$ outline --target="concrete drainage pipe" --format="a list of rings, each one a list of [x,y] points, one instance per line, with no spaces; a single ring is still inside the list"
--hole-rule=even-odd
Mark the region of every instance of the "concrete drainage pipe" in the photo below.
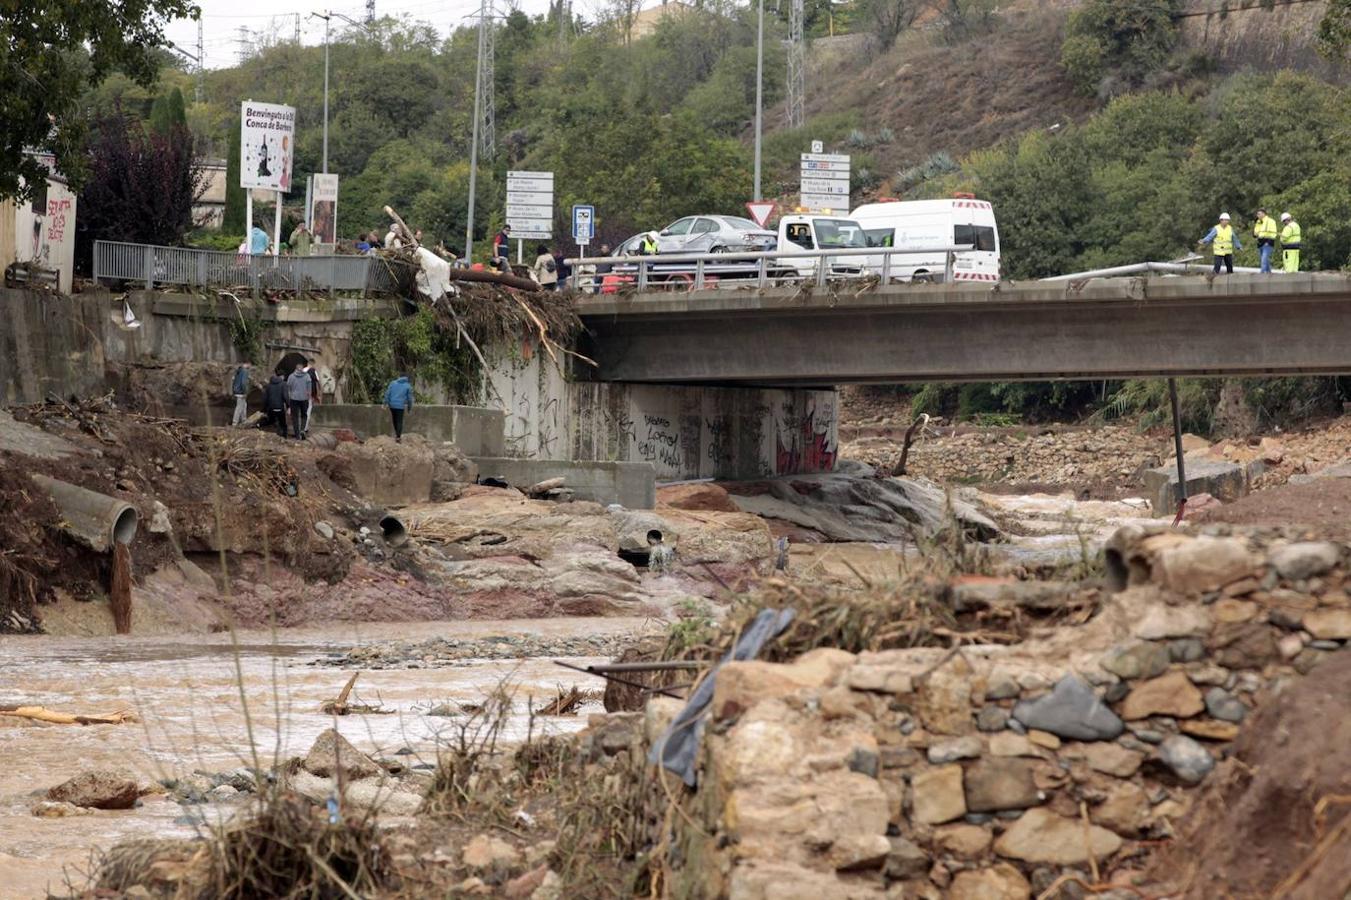
[[[51,496],[62,516],[61,529],[81,543],[98,552],[107,552],[117,543],[129,544],[134,539],[138,525],[138,513],[132,505],[119,499],[42,475],[33,475],[34,482]]]
[[[399,547],[408,541],[408,535],[405,524],[397,517],[389,513],[381,517],[379,523],[385,543],[392,547]]]

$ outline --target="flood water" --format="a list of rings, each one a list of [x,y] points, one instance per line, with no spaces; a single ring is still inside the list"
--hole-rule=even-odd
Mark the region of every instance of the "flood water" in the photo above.
[[[170,800],[149,796],[138,809],[55,819],[35,818],[29,810],[47,789],[91,768],[127,771],[144,782],[202,772],[216,773],[242,766],[264,767],[306,752],[319,732],[336,724],[319,706],[337,696],[354,669],[310,664],[314,660],[369,642],[522,635],[563,638],[643,631],[652,624],[639,619],[606,618],[385,624],[336,624],[268,632],[182,637],[58,638],[46,636],[0,637],[0,705],[18,703],[83,714],[133,710],[142,721],[115,726],[35,725],[0,716],[0,900],[65,893],[66,877],[81,886],[92,852],[128,837],[191,837],[197,832],[184,815],[221,815],[216,805],[184,807]],[[549,657],[518,661],[473,660],[447,667],[362,670],[351,701],[382,705],[394,714],[345,716],[335,721],[340,731],[360,749],[382,756],[410,747],[415,753],[400,760],[434,762],[438,736],[448,737],[457,719],[424,715],[429,706],[445,701],[476,702],[505,679],[516,690],[516,712],[503,734],[506,740],[522,740],[528,726],[528,698],[536,698],[535,708],[550,700],[559,686],[598,690],[602,680],[554,665]],[[535,719],[535,733],[582,729],[595,703],[576,716]],[[582,666],[599,659],[569,658]]]

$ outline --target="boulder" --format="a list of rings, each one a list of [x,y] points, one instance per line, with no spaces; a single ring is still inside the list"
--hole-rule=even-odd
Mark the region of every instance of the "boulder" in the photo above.
[[[948,764],[915,774],[911,780],[913,818],[921,824],[940,824],[962,817],[967,811],[963,785],[963,770],[959,764]]]
[[[995,852],[1002,856],[1035,864],[1075,866],[1087,863],[1090,855],[1100,863],[1121,848],[1123,842],[1117,834],[1099,826],[1090,825],[1086,827],[1081,821],[1064,817],[1039,806],[1028,811],[995,841]]]
[[[1106,799],[1091,811],[1091,821],[1110,829],[1123,837],[1132,838],[1138,837],[1147,824],[1151,813],[1151,806],[1146,792],[1140,786],[1128,781],[1117,783],[1110,791]]]
[[[1197,594],[1219,589],[1230,583],[1251,575],[1257,568],[1259,561],[1248,549],[1245,542],[1237,538],[1202,536],[1177,544],[1160,553],[1157,562],[1157,570],[1164,587],[1181,594]]]
[[[1213,687],[1206,691],[1204,698],[1206,710],[1213,718],[1232,723],[1238,723],[1243,721],[1247,714],[1248,710],[1245,704],[1235,695],[1219,687]]]
[[[84,816],[94,814],[90,808],[78,806],[66,801],[56,801],[45,800],[37,802],[30,810],[33,816],[41,818],[61,818],[73,816]]]
[[[478,464],[462,453],[453,443],[444,442],[433,446],[433,481],[464,484],[474,484],[479,476]]]
[[[1224,461],[1190,457],[1186,459],[1187,496],[1205,493],[1226,503],[1242,498],[1248,491],[1248,474],[1244,466]],[[1175,463],[1144,471],[1143,480],[1155,517],[1175,514],[1179,498],[1177,470]]]
[[[1041,799],[1034,780],[1035,763],[1030,760],[1004,757],[981,760],[968,768],[964,775],[964,786],[967,809],[972,812],[992,812],[1004,810],[1024,809],[1038,804]]]
[[[334,452],[346,460],[359,493],[374,504],[399,505],[422,502],[429,499],[434,475],[436,456],[432,446],[419,435],[408,435],[403,443],[396,443],[392,437],[382,435],[362,443],[339,442]]]
[[[1191,738],[1184,735],[1172,735],[1164,740],[1159,747],[1159,757],[1179,779],[1188,784],[1197,784],[1215,767],[1215,760],[1204,747]]]
[[[1297,581],[1323,574],[1336,566],[1340,560],[1342,550],[1337,544],[1330,542],[1299,542],[1289,544],[1276,548],[1269,553],[1268,560],[1282,577],[1291,581]]]
[[[381,775],[384,771],[378,764],[356,748],[334,729],[330,728],[320,734],[310,749],[302,764],[303,770],[320,777],[335,777],[339,771],[345,779],[354,780]]]
[[[1163,673],[1168,667],[1170,660],[1169,653],[1166,645],[1151,641],[1140,641],[1135,643],[1115,646],[1102,657],[1101,664],[1104,669],[1122,678],[1129,679],[1152,678]]]
[[[1351,609],[1341,608],[1332,608],[1313,611],[1305,614],[1302,619],[1303,626],[1315,639],[1325,639],[1340,640],[1351,639]]]
[[[726,489],[719,485],[709,482],[696,482],[662,486],[657,488],[656,499],[658,508],[669,508],[694,511],[739,513],[739,508],[731,499]]]
[[[1071,673],[1064,676],[1055,686],[1051,693],[1036,699],[1020,701],[1014,708],[1013,717],[1027,728],[1041,730],[1060,737],[1082,740],[1113,740],[1123,731],[1123,723],[1097,696],[1089,685],[1075,674]]]
[[[1128,721],[1141,719],[1156,715],[1184,718],[1196,715],[1206,708],[1201,694],[1182,671],[1174,671],[1159,677],[1137,684],[1122,704],[1121,716]]]
[[[931,864],[930,856],[912,841],[900,836],[887,837],[890,849],[885,861],[884,872],[889,879],[901,880],[925,877]]]
[[[78,807],[98,809],[130,809],[135,805],[140,793],[138,784],[134,779],[122,773],[105,770],[94,770],[80,774],[48,790],[45,799],[59,803],[68,803]]]
[[[1027,900],[1031,895],[1031,886],[1025,877],[1013,866],[1007,863],[1001,863],[991,868],[962,871],[955,876],[946,895],[949,900]]]

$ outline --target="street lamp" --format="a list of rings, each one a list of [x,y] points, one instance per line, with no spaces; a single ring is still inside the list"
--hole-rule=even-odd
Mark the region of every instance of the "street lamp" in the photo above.
[[[319,18],[325,21],[324,52],[323,124],[322,174],[328,174],[328,141],[329,103],[330,21],[332,17],[336,17],[356,27],[365,29],[365,25],[345,15],[331,10],[323,14],[317,13],[311,13],[310,18]]]
[[[763,103],[763,56],[764,34],[764,0],[759,0],[758,7],[757,66],[756,73],[756,101],[754,135],[754,152],[753,201],[762,200],[761,189],[761,158]]]

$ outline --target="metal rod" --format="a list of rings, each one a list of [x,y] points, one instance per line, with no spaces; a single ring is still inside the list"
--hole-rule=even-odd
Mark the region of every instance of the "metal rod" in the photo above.
[[[330,16],[324,16],[325,24],[325,31],[324,42],[325,46],[324,61],[324,99],[322,162],[322,174],[328,174],[329,103],[329,88]]]
[[[1169,395],[1173,421],[1175,450],[1178,476],[1178,505],[1177,514],[1174,524],[1180,522],[1183,516],[1187,499],[1187,493],[1180,408],[1176,379],[1170,377],[1168,381]]]
[[[666,688],[655,688],[612,675],[596,672],[558,660],[552,660],[556,665],[585,674],[593,675],[628,686],[655,693],[659,693],[681,700],[686,699]]]

